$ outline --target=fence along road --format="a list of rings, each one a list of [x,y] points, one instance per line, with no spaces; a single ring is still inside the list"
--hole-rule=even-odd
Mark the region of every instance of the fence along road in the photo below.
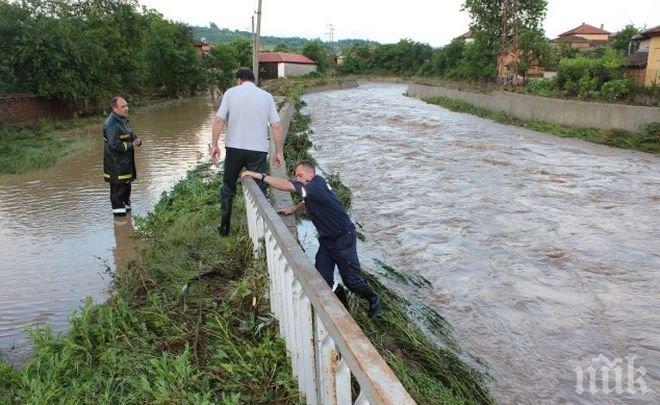
[[[255,256],[265,247],[267,264],[270,280],[270,296],[271,310],[279,322],[280,334],[286,342],[286,347],[292,361],[293,374],[298,377],[299,391],[305,396],[307,404],[415,404],[413,400],[389,367],[322,278],[261,191],[253,179],[242,179],[249,233],[253,243]],[[361,389],[358,397],[353,400],[351,390],[351,374],[355,376]]]

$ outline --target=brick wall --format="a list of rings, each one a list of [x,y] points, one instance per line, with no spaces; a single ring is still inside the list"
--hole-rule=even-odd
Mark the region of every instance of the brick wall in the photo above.
[[[61,119],[73,117],[74,110],[67,105],[63,103],[45,99],[31,94],[9,94],[5,95],[0,95],[0,124],[26,123],[36,121],[42,119]]]

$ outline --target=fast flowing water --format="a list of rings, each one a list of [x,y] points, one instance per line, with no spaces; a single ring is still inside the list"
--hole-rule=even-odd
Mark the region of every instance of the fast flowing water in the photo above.
[[[0,350],[6,354],[11,362],[21,363],[29,349],[26,344],[25,327],[47,323],[57,332],[65,330],[71,313],[80,306],[82,299],[87,296],[103,301],[110,279],[107,270],[113,270],[130,256],[135,247],[130,217],[117,221],[113,220],[109,198],[109,187],[103,180],[102,164],[103,144],[99,124],[80,130],[78,136],[90,138],[90,147],[60,162],[49,169],[20,176],[0,186]],[[136,152],[138,179],[133,185],[132,198],[133,214],[145,215],[168,189],[202,158],[208,159],[207,143],[210,139],[213,106],[208,100],[196,99],[179,105],[149,109],[128,115],[134,129],[145,142]]]
[[[304,97],[312,122],[315,157],[325,172],[337,172],[353,193],[352,212],[367,238],[361,245],[362,261],[366,267],[374,266],[365,257],[371,252],[402,272],[419,275],[429,280],[434,287],[411,292],[448,319],[454,328],[454,336],[465,351],[485,362],[494,380],[492,390],[498,401],[505,403],[659,403],[660,392],[660,157],[560,138],[451,111],[403,96],[405,85],[368,84],[356,89],[312,94]],[[595,374],[596,391],[590,385],[590,366]],[[612,392],[603,394],[604,381]]]

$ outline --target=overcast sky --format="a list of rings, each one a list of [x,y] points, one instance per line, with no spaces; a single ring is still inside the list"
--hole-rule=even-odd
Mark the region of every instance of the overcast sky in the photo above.
[[[463,0],[416,0],[396,1],[372,0],[262,0],[262,35],[275,36],[296,36],[328,40],[328,24],[333,24],[335,31],[334,40],[349,38],[369,39],[384,43],[396,42],[403,37],[435,46],[443,46],[453,38],[467,31],[469,20],[467,13],[460,11]],[[585,22],[598,27],[603,23],[606,30],[615,32],[631,22],[637,26],[645,25],[649,28],[660,24],[660,0],[646,0],[612,1],[606,0],[549,0],[546,18],[544,24],[546,36],[552,38]],[[212,21],[222,28],[250,30],[252,12],[256,9],[257,0],[140,0],[143,5],[159,10],[166,18],[194,25],[207,26]]]

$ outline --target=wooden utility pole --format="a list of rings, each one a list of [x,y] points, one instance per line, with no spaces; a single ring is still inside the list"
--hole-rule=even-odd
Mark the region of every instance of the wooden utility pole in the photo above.
[[[254,72],[257,66],[258,61],[256,51],[255,45],[256,39],[255,24],[255,20],[254,15],[253,13],[251,20],[252,45],[252,68],[253,72]]]
[[[256,27],[256,31],[254,35],[253,46],[253,70],[255,78],[255,84],[258,85],[259,83],[259,60],[260,38],[261,12],[262,8],[262,0],[258,0],[258,8],[256,12],[257,20]]]

